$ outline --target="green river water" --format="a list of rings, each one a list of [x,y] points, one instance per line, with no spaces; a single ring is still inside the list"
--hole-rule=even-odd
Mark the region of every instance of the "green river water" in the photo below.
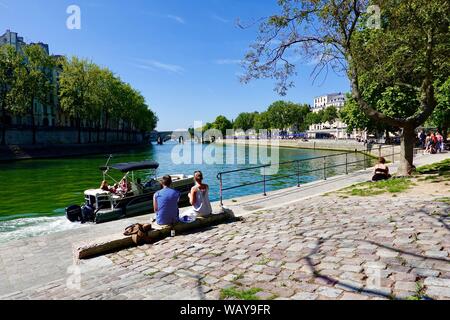
[[[98,168],[106,163],[108,155],[97,155],[71,158],[40,160],[30,160],[4,163],[0,163],[0,176],[2,196],[0,202],[0,242],[26,237],[35,236],[78,227],[79,225],[70,224],[64,217],[64,208],[70,205],[83,203],[83,190],[99,187],[102,177],[102,173]],[[148,160],[154,160],[160,163],[158,175],[178,173],[190,174],[199,169],[203,171],[206,181],[210,185],[212,201],[219,200],[219,183],[216,177],[217,173],[221,171],[256,166],[249,163],[248,151],[256,147],[247,147],[245,156],[235,155],[235,161],[243,164],[174,164],[171,156],[176,145],[169,143],[162,146],[155,145],[137,148],[114,156],[110,162],[115,163]],[[335,155],[342,152],[286,148],[279,148],[279,162],[317,157],[328,155]],[[224,177],[224,187],[257,181],[262,179],[259,169],[242,172],[228,175]],[[323,177],[323,159],[301,162],[300,170],[304,172],[317,169],[315,172],[302,174],[301,179],[302,183],[310,182]],[[225,191],[224,198],[230,198],[263,192],[261,184]],[[297,185],[297,176],[268,182],[267,187],[268,191]],[[280,166],[279,175],[290,175],[296,173],[297,167],[292,165]],[[335,156],[327,159],[327,165],[345,163],[345,156]],[[344,173],[345,167],[326,170],[328,176]],[[349,162],[364,159],[361,154],[351,154],[347,157]],[[230,153],[235,146],[224,146],[222,152],[226,154]],[[362,162],[356,165],[350,166],[350,170],[360,169],[364,166]],[[142,172],[138,174],[145,179],[147,172]],[[113,178],[120,179],[120,174],[116,173]]]

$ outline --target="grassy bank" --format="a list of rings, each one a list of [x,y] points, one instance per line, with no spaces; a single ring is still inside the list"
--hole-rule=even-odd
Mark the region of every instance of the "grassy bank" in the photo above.
[[[436,188],[432,187],[430,188],[446,192],[445,187],[450,186],[450,159],[447,159],[441,162],[417,168],[415,173],[410,177],[393,178],[385,181],[371,182],[367,182],[353,185],[337,192],[339,196],[343,197],[354,196],[361,196],[365,197],[370,196],[374,196],[384,194],[393,194],[394,197],[397,194],[409,191],[415,187],[432,184],[436,184]],[[441,200],[446,203],[450,202],[450,197],[442,197]],[[437,188],[438,185],[442,185],[443,187]]]

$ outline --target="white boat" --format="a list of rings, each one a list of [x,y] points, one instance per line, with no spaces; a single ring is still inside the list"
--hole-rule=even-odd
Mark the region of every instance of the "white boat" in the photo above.
[[[107,191],[102,189],[89,189],[84,192],[85,201],[83,205],[74,205],[66,208],[66,217],[72,222],[79,222],[84,223],[89,222],[100,223],[141,215],[148,214],[153,212],[153,197],[155,193],[162,188],[161,183],[162,177],[157,177],[156,172],[159,166],[158,162],[150,161],[142,162],[122,163],[109,166],[107,165],[100,168],[103,172],[104,181],[108,177],[112,179],[107,173],[111,170],[117,170],[125,174],[121,181],[125,181],[127,187],[123,191],[120,187],[116,190]],[[178,190],[181,194],[180,203],[187,203],[189,193],[194,184],[194,179],[193,175],[175,174],[171,176],[173,182],[172,188]],[[142,184],[138,184],[135,178],[134,171],[151,170],[153,174],[152,178]]]

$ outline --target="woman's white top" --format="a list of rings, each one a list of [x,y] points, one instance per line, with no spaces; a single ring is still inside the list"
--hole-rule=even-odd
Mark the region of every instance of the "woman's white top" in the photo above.
[[[202,191],[197,185],[196,190],[196,195],[195,204],[193,207],[194,211],[196,212],[198,216],[202,216],[203,217],[212,214],[212,209],[211,204],[209,198],[209,188],[205,188],[207,189]]]

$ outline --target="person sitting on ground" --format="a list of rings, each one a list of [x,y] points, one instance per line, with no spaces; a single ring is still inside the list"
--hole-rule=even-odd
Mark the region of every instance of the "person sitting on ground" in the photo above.
[[[389,173],[389,169],[387,165],[386,167],[386,162],[385,158],[381,157],[380,156],[378,164],[375,166],[374,175],[372,179],[372,181],[388,180],[391,176]]]
[[[187,217],[191,220],[195,220],[196,217],[206,217],[212,214],[212,209],[209,197],[209,186],[203,183],[203,173],[200,171],[196,171],[194,174],[195,186],[191,188],[191,192],[188,194],[190,203],[193,207],[182,215]]]
[[[177,191],[171,188],[172,182],[171,176],[167,175],[163,177],[161,182],[163,189],[159,191],[154,194],[153,202],[154,210],[156,214],[156,224],[163,226],[171,226],[179,222],[179,211],[178,204],[180,197],[180,193]]]

